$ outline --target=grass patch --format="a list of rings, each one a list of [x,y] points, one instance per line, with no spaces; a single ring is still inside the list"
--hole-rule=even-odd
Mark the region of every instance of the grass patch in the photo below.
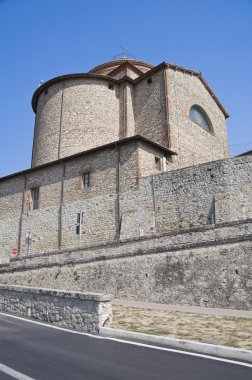
[[[120,306],[113,306],[113,322],[112,327],[115,328],[169,337],[181,339],[194,340],[201,342],[216,344],[250,350],[252,350],[252,319],[247,318],[227,317],[203,315],[199,314],[178,312],[171,312]]]

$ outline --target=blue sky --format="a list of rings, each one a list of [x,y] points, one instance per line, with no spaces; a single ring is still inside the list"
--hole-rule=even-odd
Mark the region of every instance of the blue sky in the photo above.
[[[84,0],[0,0],[0,133],[0,176],[7,175],[30,167],[34,122],[34,114],[31,107],[31,98],[41,79],[45,81],[53,77],[70,73],[85,72],[97,65],[111,59],[120,52],[123,45],[138,59],[147,61],[155,65],[167,61],[201,72],[230,115],[227,122],[231,155],[252,149],[252,123],[250,115],[252,104],[252,0],[179,0],[126,0],[97,0],[93,2]]]

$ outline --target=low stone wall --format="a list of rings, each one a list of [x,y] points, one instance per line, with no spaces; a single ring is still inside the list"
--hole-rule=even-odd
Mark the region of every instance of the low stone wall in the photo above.
[[[98,333],[100,326],[108,326],[112,318],[112,311],[111,302],[112,296],[96,293],[89,293],[70,291],[41,288],[32,288],[24,286],[10,285],[0,285],[0,311],[20,316],[39,320],[59,325],[63,327],[74,329],[86,332]]]

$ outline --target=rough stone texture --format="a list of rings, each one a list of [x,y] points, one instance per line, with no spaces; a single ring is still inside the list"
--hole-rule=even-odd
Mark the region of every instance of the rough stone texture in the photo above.
[[[85,290],[111,291],[118,296],[150,301],[251,309],[251,241],[252,195],[251,186],[252,156],[229,159],[225,120],[226,112],[199,74],[173,65],[162,64],[139,76],[136,69],[130,71],[131,78],[118,79],[94,74],[79,74],[56,78],[36,91],[37,112],[33,154],[33,169],[0,180],[0,242],[1,278],[5,283],[27,284]],[[193,104],[203,106],[213,125],[214,135],[190,121],[189,111]],[[35,186],[40,188],[39,208],[33,211],[31,191]],[[79,211],[83,211],[81,242],[76,232],[76,216]],[[19,258],[7,263],[13,245],[19,249]],[[27,257],[26,232],[32,232],[33,241]],[[90,173],[91,187],[84,188],[82,178],[84,173]],[[102,75],[108,75],[107,67],[101,66],[98,70],[105,70]],[[177,152],[175,157],[165,147],[169,147]],[[130,138],[136,134],[149,138],[152,142],[138,136]],[[119,78],[123,71],[117,72]]]
[[[62,83],[56,83],[49,88],[47,92],[43,92],[39,98],[38,103],[35,123],[34,138],[32,161],[32,166],[37,166],[46,162],[57,160],[59,157],[59,139],[61,122],[63,87]]]
[[[251,189],[252,157],[247,156],[226,160],[222,160],[155,175],[155,157],[163,154],[146,144],[133,141],[105,150],[102,156],[105,160],[93,159],[97,187],[82,193],[79,187],[79,173],[86,169],[85,163],[92,162],[91,156],[70,159],[65,161],[64,181],[62,163],[57,163],[47,168],[45,178],[42,169],[33,170],[26,175],[26,186],[41,181],[41,192],[46,198],[42,197],[40,209],[27,212],[25,207],[21,225],[21,257],[1,266],[1,281],[6,283],[27,284],[113,293],[118,296],[160,302],[205,305],[210,307],[251,308],[251,238],[252,194]],[[14,219],[10,244],[6,237],[2,246],[4,257],[10,252],[18,226],[14,215],[19,215],[23,196],[24,174],[0,181],[0,192],[3,202],[3,211],[13,207]],[[79,250],[75,229],[76,213],[80,210],[84,210],[84,221],[81,247]],[[33,233],[34,240],[31,252],[39,254],[26,258],[25,239],[27,229]],[[6,236],[6,224],[12,225],[9,213],[1,213],[0,236]],[[144,160],[146,172],[141,174],[154,174],[143,177],[137,176]],[[58,253],[57,241],[61,237],[62,253]],[[61,216],[60,236],[57,227],[59,212]],[[52,252],[47,255],[42,252]]]
[[[115,85],[113,90],[109,90],[107,81],[95,79],[72,79],[50,86],[47,94],[42,93],[39,98],[35,128],[34,147],[32,166],[36,166],[98,146],[117,140],[119,135],[119,88]]]
[[[245,222],[225,224],[195,229],[134,240],[77,250],[46,254],[12,260],[9,266],[5,265],[0,268],[1,282],[21,284],[33,286],[51,286],[76,290],[103,292],[113,293],[116,297],[144,301],[164,303],[243,309],[252,309],[252,246],[251,242],[252,230],[252,224],[251,219]]]
[[[109,325],[112,319],[112,313],[111,302],[113,296],[93,293],[86,293],[52,289],[38,288],[34,288],[11,285],[0,285],[0,311],[24,317],[27,317],[59,325],[65,327],[87,332],[98,333],[100,326]]]
[[[176,70],[174,66],[160,65],[150,70],[150,74],[134,74],[130,79],[126,72],[122,71],[123,79],[119,75],[117,79],[110,77],[106,67],[97,71],[103,75],[89,74],[61,77],[60,81],[55,81],[49,85],[45,83],[41,88],[37,101],[32,166],[36,166],[127,137],[135,135],[141,135],[153,141],[166,147],[171,146],[178,153],[171,166],[170,170],[228,157],[228,148],[225,115],[213,96],[200,79],[199,75],[192,74],[187,70]],[[189,115],[190,106],[197,104],[204,108],[213,124],[214,134],[208,132],[190,120]]]
[[[82,227],[82,245],[98,244],[108,241],[113,241],[118,238],[119,230],[123,223],[123,235],[130,237],[132,228],[127,222],[129,206],[131,209],[131,199],[127,208],[127,196],[119,195],[126,192],[130,198],[132,192],[136,192],[139,184],[139,177],[157,173],[154,158],[164,156],[163,150],[146,143],[139,145],[140,141],[136,139],[92,152],[87,152],[82,155],[39,168],[33,169],[24,173],[18,174],[0,181],[0,211],[1,261],[4,262],[11,253],[12,248],[16,247],[22,255],[27,253],[27,233],[31,231],[33,242],[28,253],[52,251],[61,248],[73,248],[79,245],[76,229],[77,213],[82,210],[84,214],[84,221]],[[40,188],[39,208],[33,210],[31,191],[35,186]],[[91,186],[87,188],[83,187],[82,179],[83,173],[90,173],[91,179]],[[120,210],[120,198],[125,206]],[[137,193],[131,197],[136,198]],[[145,168],[141,173],[141,168]]]
[[[178,154],[176,158],[176,163],[175,167],[179,168],[228,157],[229,155],[225,117],[223,113],[202,83],[197,77],[186,73],[169,68],[167,71],[167,78],[169,118],[171,133],[171,146]],[[190,120],[189,115],[190,107],[195,104],[200,105],[207,113],[213,125],[214,135],[205,130]]]
[[[162,70],[152,75],[152,83],[148,84],[147,77],[135,85],[134,100],[134,106],[136,130],[136,133],[144,136],[151,140],[167,147],[167,132],[166,117],[165,94],[165,90],[163,70]]]
[[[164,152],[144,142],[130,141],[121,145],[90,153],[45,167],[30,171],[25,174],[20,174],[0,181],[0,219],[1,253],[2,263],[11,253],[12,247],[18,247],[21,255],[25,255],[27,250],[26,238],[27,232],[32,232],[33,242],[29,253],[37,253],[77,247],[79,243],[76,233],[76,218],[79,211],[84,211],[84,222],[82,226],[82,245],[85,246],[150,235],[232,221],[246,220],[252,216],[252,197],[251,186],[252,160],[250,156],[217,161],[170,172],[164,172],[164,166],[157,170],[155,158],[163,159]],[[33,210],[30,203],[30,188],[40,186],[40,202],[39,209]],[[91,172],[91,188],[82,188],[81,177],[84,172]]]

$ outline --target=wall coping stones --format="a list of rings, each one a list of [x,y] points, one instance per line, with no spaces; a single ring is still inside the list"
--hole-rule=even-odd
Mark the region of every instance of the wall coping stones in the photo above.
[[[207,228],[200,228],[192,230],[164,234],[159,236],[155,235],[135,240],[132,240],[99,246],[89,248],[85,247],[72,250],[61,251],[57,251],[52,254],[48,253],[39,255],[28,256],[12,259],[9,265],[4,264],[0,266],[0,273],[12,273],[17,271],[36,270],[42,268],[47,268],[55,266],[60,267],[68,265],[73,265],[127,258],[131,257],[179,251],[214,246],[230,244],[234,244],[242,242],[251,242],[252,234],[252,219],[230,223],[225,223],[221,226],[212,225]],[[77,251],[80,255],[76,256]]]
[[[109,294],[96,293],[88,292],[70,291],[57,289],[45,288],[31,287],[27,286],[13,285],[0,284],[0,291],[5,290],[25,293],[41,295],[58,297],[59,298],[67,298],[83,300],[91,301],[104,302],[110,302],[113,298],[113,296]]]
[[[110,323],[112,319],[112,306],[111,304],[112,296],[107,294],[94,293],[63,290],[31,287],[16,285],[0,285],[0,311],[19,316],[43,321],[49,323],[55,324],[63,327],[91,333],[99,333],[100,327]]]
[[[81,250],[96,250],[100,248],[106,247],[106,248],[125,245],[129,243],[132,243],[140,241],[151,240],[154,238],[159,238],[171,236],[182,235],[186,233],[193,233],[202,232],[215,229],[227,227],[232,227],[241,226],[245,224],[252,224],[252,218],[247,218],[249,219],[238,220],[227,222],[212,224],[207,225],[198,227],[194,227],[187,229],[179,230],[151,235],[138,237],[137,239],[133,238],[130,238],[122,240],[116,240],[100,244],[85,246],[85,247],[59,250],[34,254],[27,256],[19,256],[10,258],[10,262],[25,261],[28,259],[45,257],[67,253],[74,252],[78,252]],[[0,268],[6,266],[6,263],[0,264]]]

